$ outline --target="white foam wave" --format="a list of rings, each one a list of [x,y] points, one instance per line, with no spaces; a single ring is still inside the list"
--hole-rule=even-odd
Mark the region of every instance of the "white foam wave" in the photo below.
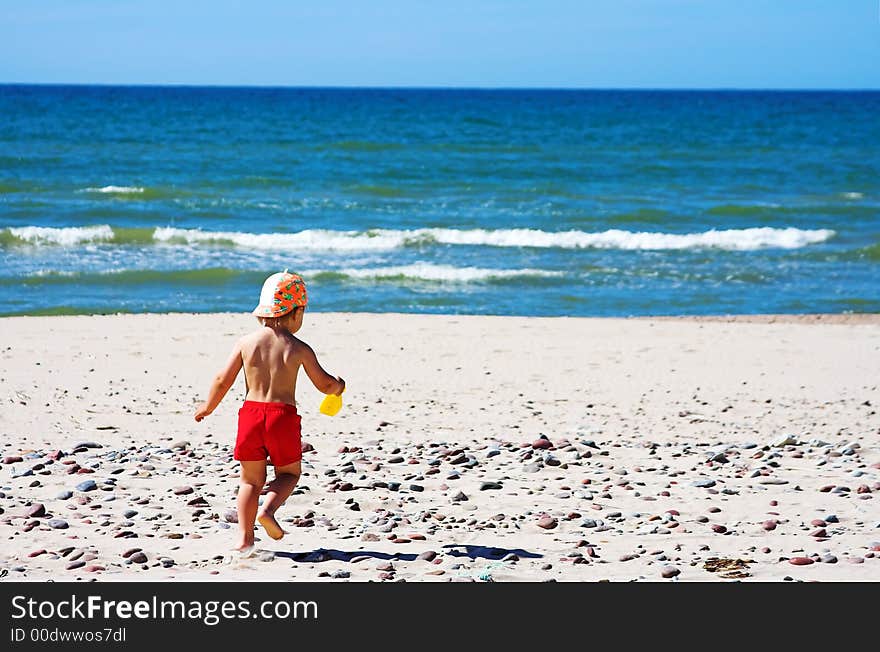
[[[95,187],[85,188],[84,192],[102,193],[121,194],[131,194],[142,193],[146,190],[142,187],[119,186],[110,185],[99,188]]]
[[[33,244],[49,244],[67,246],[85,243],[113,240],[114,233],[110,225],[100,225],[84,227],[60,227],[62,228],[33,226],[17,227],[10,227],[8,230],[11,235],[19,240]]]
[[[823,242],[833,237],[835,232],[828,229],[773,228],[769,227],[707,231],[681,234],[616,230],[589,232],[575,230],[552,232],[534,229],[462,230],[443,228],[404,230],[341,231],[325,230],[305,230],[294,233],[275,233],[217,232],[167,227],[155,228],[152,238],[154,242],[169,244],[219,244],[257,250],[302,252],[307,251],[386,251],[406,246],[435,243],[456,245],[582,249],[588,248],[628,250],[677,250],[697,248],[712,248],[735,251],[746,251],[767,248],[793,249]],[[58,228],[32,226],[8,228],[9,232],[18,239],[35,244],[71,245],[112,240],[115,234],[109,225]]]
[[[155,230],[153,238],[159,242],[184,242],[190,244],[230,243],[237,246],[254,249],[287,251],[320,250],[357,251],[388,250],[405,245],[404,231],[368,232],[317,230],[306,230],[295,233],[269,233],[259,234],[236,232],[211,232],[194,229],[182,229],[167,227],[162,227]]]
[[[840,194],[844,198],[853,200],[857,199],[861,199],[865,196],[860,192],[844,192]]]
[[[729,250],[750,250],[775,247],[790,249],[826,241],[834,236],[834,231],[825,229],[805,230],[794,228],[780,228],[763,227],[756,228],[721,230],[684,234],[611,230],[600,232],[569,231],[549,232],[533,229],[475,230],[431,229],[425,231],[427,236],[441,243],[461,245],[484,245],[504,247],[589,248],[632,250],[669,250],[699,248],[715,248]]]
[[[318,250],[369,251],[388,250],[411,244],[434,242],[443,244],[506,247],[573,248],[592,248],[634,250],[669,250],[699,248],[713,248],[744,251],[765,248],[797,248],[826,241],[835,235],[834,231],[826,229],[804,230],[791,227],[783,228],[760,227],[756,228],[720,230],[683,234],[610,230],[599,232],[570,231],[552,232],[533,229],[463,230],[440,228],[408,230],[375,230],[366,232],[348,231],[308,230],[287,234],[256,234],[236,232],[207,232],[189,229],[157,228],[153,238],[158,241],[181,241],[189,243],[228,243],[247,248],[285,250]]]
[[[555,277],[564,276],[563,272],[527,268],[521,269],[496,269],[472,267],[458,267],[420,262],[408,265],[368,268],[359,268],[341,269],[337,271],[351,278],[368,280],[393,279],[402,277],[417,280],[440,282],[469,282],[520,277]],[[306,277],[316,275],[319,271],[308,271],[303,272]]]

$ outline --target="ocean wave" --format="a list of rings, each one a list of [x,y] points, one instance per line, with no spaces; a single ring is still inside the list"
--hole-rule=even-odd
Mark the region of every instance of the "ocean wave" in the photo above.
[[[110,194],[140,194],[145,192],[145,188],[141,187],[108,185],[103,187],[90,187],[83,190],[83,192],[101,193]]]
[[[485,230],[472,230],[432,229],[424,230],[428,236],[440,243],[462,245],[483,245],[505,247],[575,248],[590,248],[630,250],[674,250],[698,248],[712,248],[743,251],[765,248],[797,248],[826,241],[835,235],[834,231],[826,229],[804,230],[791,227],[783,228],[760,227],[743,229],[713,230],[698,233],[678,234],[658,232],[634,232],[614,229],[601,232],[567,231],[561,232],[549,232],[531,229]]]
[[[318,270],[307,270],[302,273],[307,278],[311,277],[319,280],[326,276],[345,277],[360,280],[412,280],[438,282],[476,282],[528,277],[540,278],[563,277],[564,272],[528,268],[520,269],[496,269],[472,267],[458,267],[420,262],[408,265],[367,268],[351,268],[330,272]]]
[[[97,226],[67,227],[44,227],[36,226],[10,227],[0,231],[0,244],[60,245],[65,246],[70,246],[92,242],[109,241],[114,238],[114,230],[108,225],[99,225]]]
[[[132,285],[155,283],[166,285],[223,285],[234,279],[248,280],[257,285],[262,279],[264,274],[254,271],[216,267],[193,269],[111,269],[100,271],[79,271],[40,269],[22,277],[0,277],[0,285],[43,285],[47,284]],[[459,267],[420,262],[408,265],[362,268],[322,269],[302,270],[301,274],[309,281],[394,281],[398,282],[415,281],[464,283],[505,281],[509,279],[565,277],[565,272],[529,268],[519,269],[497,269],[473,267]]]
[[[73,245],[91,242],[110,242],[116,244],[216,245],[259,250],[300,252],[305,251],[384,251],[408,246],[443,245],[535,248],[649,250],[717,249],[733,251],[747,251],[768,248],[794,249],[827,241],[835,235],[834,230],[765,227],[708,231],[695,233],[635,232],[615,229],[598,232],[588,232],[576,230],[553,232],[534,229],[464,230],[441,228],[402,230],[338,231],[314,229],[291,233],[258,233],[207,231],[169,227],[147,228],[114,228],[108,225],[81,227],[12,227],[0,231],[0,244]]]
[[[306,230],[295,233],[266,233],[260,234],[236,232],[213,232],[194,229],[182,229],[167,227],[160,227],[155,230],[153,237],[156,242],[172,244],[207,244],[237,246],[250,249],[288,251],[318,250],[339,251],[378,251],[395,249],[406,244],[402,231],[369,232],[318,230]]]

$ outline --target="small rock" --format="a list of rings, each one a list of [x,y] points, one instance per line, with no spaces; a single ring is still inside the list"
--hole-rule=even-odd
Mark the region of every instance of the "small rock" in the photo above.
[[[93,480],[86,480],[76,485],[76,489],[81,492],[87,492],[92,491],[97,489],[97,483]]]
[[[790,564],[795,565],[809,565],[814,563],[813,559],[806,557],[793,557],[788,560]]]
[[[789,445],[797,445],[799,440],[793,435],[781,435],[770,444],[774,447],[783,447]]]
[[[480,488],[481,491],[490,490],[497,490],[502,489],[502,483],[486,481],[481,483]]]
[[[664,578],[670,578],[678,576],[680,574],[680,570],[674,566],[666,565],[661,568],[661,576]]]
[[[437,556],[437,552],[430,550],[418,554],[417,559],[430,562],[434,560]]]
[[[35,503],[29,507],[27,511],[27,516],[31,518],[37,518],[45,516],[46,512],[44,504],[39,503]]]
[[[537,526],[543,529],[553,529],[557,527],[557,519],[547,516],[538,520]]]
[[[179,486],[173,488],[173,493],[176,495],[187,495],[193,493],[194,489],[190,486]]]
[[[69,527],[67,521],[60,519],[50,519],[47,523],[51,528],[56,529],[66,529]]]

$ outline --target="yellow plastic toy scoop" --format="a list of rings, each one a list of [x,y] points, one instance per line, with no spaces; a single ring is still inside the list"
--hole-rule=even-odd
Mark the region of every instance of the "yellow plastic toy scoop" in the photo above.
[[[341,395],[329,394],[324,397],[321,403],[319,409],[321,413],[330,416],[336,415],[342,407],[342,400]]]

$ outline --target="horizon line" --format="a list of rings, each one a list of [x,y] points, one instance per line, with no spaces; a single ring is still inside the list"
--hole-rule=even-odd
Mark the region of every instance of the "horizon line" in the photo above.
[[[394,85],[329,85],[237,84],[152,83],[76,82],[14,82],[0,81],[0,86],[90,87],[142,88],[240,89],[291,90],[429,90],[470,91],[567,91],[572,92],[585,91],[692,92],[880,92],[880,87],[778,87],[700,86],[689,87],[679,86],[510,86]]]

